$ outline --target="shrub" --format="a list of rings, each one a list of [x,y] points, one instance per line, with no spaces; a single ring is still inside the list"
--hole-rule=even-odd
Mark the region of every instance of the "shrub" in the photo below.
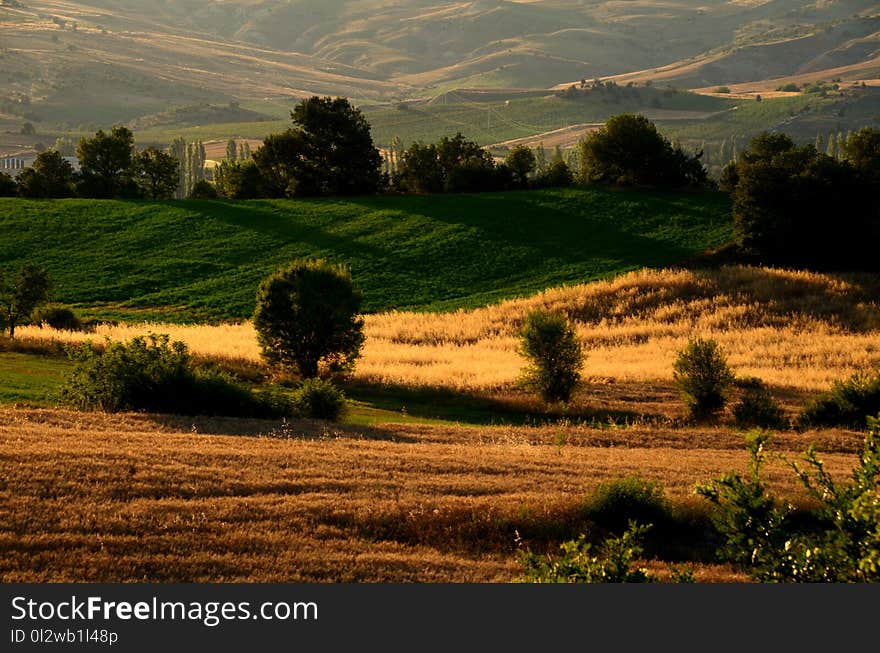
[[[880,412],[880,371],[872,373],[858,373],[843,381],[836,381],[829,390],[823,393],[808,404],[798,418],[797,422],[798,428],[807,428],[819,426],[843,426],[858,429],[864,429],[867,416]]]
[[[58,304],[49,304],[37,308],[34,312],[32,318],[33,323],[43,326],[47,326],[57,330],[78,331],[83,329],[82,323],[73,310],[68,307]]]
[[[558,160],[550,163],[546,170],[539,175],[537,183],[540,187],[546,187],[551,188],[572,186],[573,180],[573,175],[568,165],[563,160]]]
[[[263,281],[258,289],[254,324],[263,357],[268,363],[286,369],[294,369],[306,378],[317,377],[319,364],[324,361],[333,371],[352,368],[363,344],[363,319],[359,314],[361,295],[353,286],[350,274],[347,268],[320,260],[300,260],[278,270]]]
[[[632,523],[620,537],[610,537],[603,542],[597,554],[594,554],[592,545],[583,534],[578,539],[565,542],[560,546],[563,553],[559,559],[537,555],[527,549],[520,554],[520,562],[524,569],[526,582],[539,583],[644,583],[653,582],[654,578],[644,568],[633,568],[633,563],[642,553],[641,541],[650,526],[642,526]]]
[[[732,410],[736,425],[741,428],[759,427],[770,429],[780,429],[788,427],[788,422],[782,409],[772,396],[768,388],[760,379],[752,377],[735,382],[741,389],[740,397]]]
[[[605,482],[598,486],[588,498],[585,505],[585,517],[603,527],[614,530],[624,529],[631,521],[655,525],[669,522],[671,518],[671,509],[659,484],[643,479],[636,475]]]
[[[345,395],[330,381],[317,378],[305,379],[295,393],[291,405],[298,416],[335,421],[342,415],[346,407]]]
[[[218,199],[218,193],[214,185],[208,181],[203,179],[198,181],[194,184],[189,196],[190,199],[200,199],[204,200],[209,199]]]
[[[698,420],[711,418],[723,409],[726,403],[728,391],[734,380],[734,376],[716,342],[699,338],[691,338],[684,350],[680,351],[674,364],[673,377],[690,411],[691,417]]]
[[[108,341],[104,350],[96,350],[89,344],[69,348],[68,353],[76,363],[61,389],[62,399],[77,408],[88,410],[96,409],[111,412],[129,410],[186,414],[268,417],[290,413],[288,409],[274,400],[262,399],[236,383],[228,376],[217,372],[195,370],[185,345],[180,342],[169,343],[168,335],[151,335],[146,337],[137,337],[125,343]]]
[[[530,365],[524,370],[523,381],[525,386],[538,392],[546,402],[568,402],[580,378],[580,372],[583,366],[582,347],[576,336],[574,329],[564,315],[539,309],[529,313],[522,328],[519,352],[530,361]]]
[[[833,481],[812,446],[803,455],[804,468],[792,462],[795,473],[816,506],[814,524],[805,527],[794,506],[771,495],[762,476],[762,469],[766,461],[765,447],[770,437],[761,431],[747,436],[747,446],[751,459],[749,477],[745,479],[735,472],[730,472],[696,488],[696,492],[714,504],[716,526],[726,541],[720,556],[745,568],[754,579],[763,582],[880,582],[880,504],[876,495],[880,480],[880,420],[869,419],[869,428],[859,466],[853,470],[851,482],[844,484]]]

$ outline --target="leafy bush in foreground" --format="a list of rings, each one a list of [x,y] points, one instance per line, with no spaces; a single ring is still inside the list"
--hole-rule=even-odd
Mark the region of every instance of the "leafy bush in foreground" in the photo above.
[[[741,565],[756,580],[766,582],[880,582],[880,423],[880,419],[869,419],[869,428],[859,466],[853,470],[851,483],[838,484],[829,475],[812,446],[803,455],[804,468],[792,463],[794,471],[811,498],[818,506],[816,523],[804,528],[795,508],[771,495],[762,476],[762,469],[766,461],[765,447],[770,438],[766,433],[758,432],[746,438],[751,460],[748,479],[732,471],[696,488],[696,492],[714,504],[716,526],[727,542],[721,552],[723,558]]]
[[[194,415],[201,414],[235,416],[268,417],[288,414],[291,409],[278,401],[257,396],[224,374],[195,369],[185,344],[178,342],[170,343],[167,335],[152,335],[145,337],[137,337],[125,343],[108,341],[103,352],[86,344],[68,349],[69,356],[77,363],[62,386],[62,399],[80,409],[95,409],[111,412],[130,410]]]
[[[520,561],[524,569],[526,582],[539,583],[646,583],[653,582],[654,578],[644,568],[633,568],[633,562],[642,552],[641,541],[650,527],[637,524],[633,522],[621,536],[607,538],[595,554],[592,544],[582,534],[578,539],[565,542],[561,545],[562,555],[558,560],[548,556],[540,556],[527,549],[521,552]]]
[[[864,429],[866,417],[880,412],[880,372],[870,373],[857,373],[845,381],[836,381],[830,389],[809,403],[798,418],[798,428],[806,428],[820,426],[845,426],[857,429]]]

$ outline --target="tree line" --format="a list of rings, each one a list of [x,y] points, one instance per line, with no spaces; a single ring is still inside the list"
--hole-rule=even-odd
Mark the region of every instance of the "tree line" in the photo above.
[[[56,198],[79,197],[104,199],[115,198],[136,198],[159,199],[173,196],[178,187],[181,164],[177,157],[151,146],[139,152],[135,149],[133,132],[123,126],[115,126],[110,132],[98,131],[92,138],[81,138],[75,150],[81,170],[75,171],[70,161],[55,148],[38,153],[34,165],[24,168],[16,179],[5,173],[0,173],[0,196],[19,196],[29,198]]]

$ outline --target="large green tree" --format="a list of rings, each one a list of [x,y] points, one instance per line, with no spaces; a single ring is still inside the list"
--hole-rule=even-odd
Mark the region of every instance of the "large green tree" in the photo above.
[[[505,160],[506,165],[510,168],[518,185],[522,188],[528,187],[528,176],[536,169],[538,161],[534,151],[526,145],[518,145],[510,150]]]
[[[438,157],[437,148],[434,144],[413,143],[407,150],[403,152],[397,165],[395,180],[398,186],[403,190],[415,193],[438,193],[444,191],[445,179],[445,174]]]
[[[46,150],[38,155],[32,167],[24,169],[17,178],[19,193],[22,197],[35,198],[61,198],[73,196],[75,190],[74,181],[74,172],[70,163],[58,152],[54,150]]]
[[[585,183],[602,182],[625,185],[688,186],[704,185],[707,181],[707,174],[697,156],[688,155],[679,148],[673,147],[669,141],[659,133],[654,124],[643,115],[621,114],[609,119],[603,127],[596,131],[588,134],[579,147],[580,166],[579,171],[580,181]]]
[[[736,162],[725,169],[726,186],[732,189],[734,204],[734,232],[738,245],[767,263],[844,267],[861,267],[877,254],[876,218],[870,212],[871,187],[858,176],[850,164],[817,151],[813,144],[797,146],[788,135],[776,133],[764,133],[752,140],[748,149],[742,153]]]
[[[133,162],[134,178],[143,196],[149,199],[163,199],[173,197],[177,187],[180,163],[173,155],[160,151],[153,147],[149,147],[136,155]]]
[[[354,195],[375,193],[382,186],[381,155],[373,144],[369,124],[359,110],[351,105],[347,99],[314,96],[300,102],[291,113],[294,126],[282,133],[270,135],[252,156],[264,180],[264,192],[273,196]]]
[[[267,136],[260,147],[253,153],[252,158],[256,165],[263,180],[266,193],[274,197],[291,197],[297,194],[298,181],[311,165],[307,160],[310,151],[309,140],[301,130],[288,129],[284,132]]]
[[[18,193],[18,186],[15,179],[6,172],[0,171],[0,197],[15,197]]]
[[[363,318],[359,315],[361,294],[354,286],[348,269],[322,260],[303,260],[294,262],[278,270],[263,281],[258,289],[254,324],[258,341],[264,358],[269,364],[298,372],[305,378],[317,377],[321,361],[328,364],[331,369],[346,369],[353,364],[363,344]]]
[[[92,138],[82,138],[76,148],[82,172],[81,194],[88,197],[109,198],[132,195],[136,193],[132,178],[132,165],[135,153],[133,133],[125,126],[114,126],[109,134],[100,129]]]
[[[299,102],[291,114],[291,118],[305,140],[306,150],[298,170],[296,193],[303,195],[347,195],[370,194],[376,192],[381,187],[381,155],[373,143],[369,124],[359,109],[352,106],[346,98],[312,97]]]

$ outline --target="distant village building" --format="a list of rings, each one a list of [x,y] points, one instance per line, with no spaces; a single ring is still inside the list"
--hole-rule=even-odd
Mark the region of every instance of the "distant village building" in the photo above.
[[[0,158],[0,170],[14,177],[18,176],[23,169],[33,164],[36,159],[36,155],[14,155]]]
[[[0,171],[15,177],[19,175],[24,168],[32,166],[35,162],[37,157],[37,153],[28,153],[26,154],[19,154],[0,157]],[[66,156],[62,158],[70,164],[74,172],[79,172],[81,168],[78,157],[74,156]]]

